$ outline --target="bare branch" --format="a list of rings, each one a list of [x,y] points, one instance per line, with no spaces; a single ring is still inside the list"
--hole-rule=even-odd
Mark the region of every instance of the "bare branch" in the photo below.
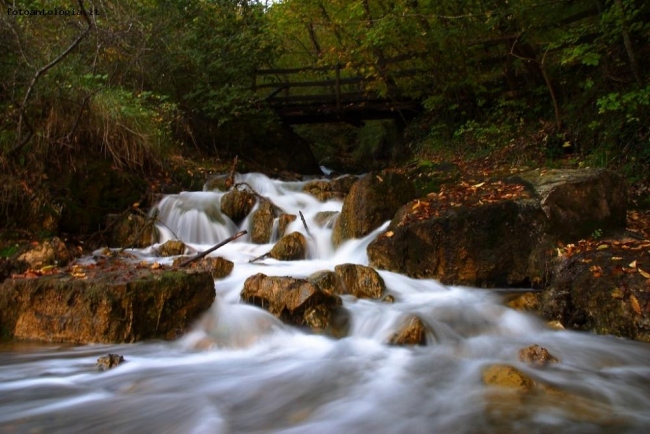
[[[33,130],[29,129],[29,135],[25,138],[22,137],[23,124],[28,124],[25,109],[29,100],[40,77],[63,60],[73,50],[74,50],[93,28],[93,23],[88,14],[82,15],[87,24],[86,29],[80,33],[74,41],[60,54],[54,59],[36,71],[30,82],[20,105],[20,113],[17,128],[17,145],[10,150],[8,154],[12,154],[23,148],[33,135]],[[85,11],[84,0],[78,0],[78,4],[81,10]]]

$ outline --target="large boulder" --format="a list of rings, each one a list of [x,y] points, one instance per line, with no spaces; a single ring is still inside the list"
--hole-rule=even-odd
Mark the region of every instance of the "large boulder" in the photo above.
[[[622,243],[617,245],[603,242],[600,246],[609,248],[596,248],[576,253],[568,257],[564,256],[558,257],[553,264],[553,278],[549,287],[540,296],[540,314],[549,321],[558,321],[566,328],[589,331],[601,334],[609,334],[647,342],[650,342],[650,257],[642,250],[632,250],[635,246]]]
[[[543,241],[546,230],[546,218],[538,203],[532,200],[506,201],[474,207],[464,206],[449,209],[437,216],[433,215],[426,219],[403,222],[398,215],[393,221],[387,232],[381,235],[368,246],[367,250],[371,266],[421,278],[435,278],[444,283],[491,287],[498,286],[522,286],[541,283],[545,276],[545,258],[547,254]],[[405,209],[410,210],[413,204],[406,204]]]
[[[354,184],[344,201],[341,213],[334,224],[333,239],[334,244],[338,245],[347,239],[363,237],[386,221],[392,219],[395,213],[403,204],[416,197],[415,188],[405,175],[391,171],[383,171],[381,172],[372,172]]]
[[[623,228],[626,220],[627,192],[624,180],[612,171],[601,169],[564,170],[535,170],[521,173],[509,180],[513,182],[523,182],[533,188],[541,207],[548,219],[550,232],[559,239],[566,242],[588,237],[597,230],[604,234]]]
[[[283,261],[302,260],[306,258],[307,250],[307,241],[303,234],[294,231],[293,233],[286,235],[277,243],[274,246],[270,251],[269,256],[275,259]]]
[[[489,287],[500,286],[535,287],[547,282],[548,266],[556,241],[566,242],[576,237],[587,235],[596,228],[604,231],[624,228],[625,198],[622,181],[607,170],[567,170],[546,172],[533,171],[506,180],[486,183],[492,190],[482,196],[476,192],[486,182],[467,187],[475,195],[451,194],[455,201],[442,204],[443,193],[405,204],[395,215],[388,230],[371,243],[367,249],[371,266],[398,272],[414,277],[436,278],[445,283]]]
[[[146,339],[172,339],[184,331],[205,311],[210,307],[215,297],[214,282],[210,273],[191,273],[137,268],[128,270],[106,271],[91,277],[80,274],[49,275],[33,279],[7,279],[0,287],[0,332],[5,337],[20,339],[82,343],[113,343],[134,342]]]
[[[342,304],[340,298],[321,290],[307,280],[289,277],[267,276],[260,273],[250,277],[245,281],[241,296],[242,300],[265,309],[287,324],[299,326],[309,326],[316,331],[327,330],[333,317]]]

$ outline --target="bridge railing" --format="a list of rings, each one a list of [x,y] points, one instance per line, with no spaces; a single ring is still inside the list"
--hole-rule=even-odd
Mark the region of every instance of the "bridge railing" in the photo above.
[[[339,63],[331,66],[317,66],[297,68],[281,68],[257,70],[255,78],[255,90],[262,94],[264,100],[274,105],[285,105],[333,103],[340,109],[341,105],[347,102],[360,102],[370,98],[379,99],[387,99],[400,97],[400,90],[395,81],[402,78],[415,76],[419,71],[415,69],[409,69],[390,71],[385,71],[381,74],[370,74],[362,75],[358,73],[360,68],[353,68]],[[381,85],[385,86],[381,96],[373,86]]]

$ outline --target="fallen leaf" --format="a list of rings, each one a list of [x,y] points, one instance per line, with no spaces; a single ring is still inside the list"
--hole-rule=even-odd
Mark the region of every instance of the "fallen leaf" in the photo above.
[[[637,268],[637,269],[639,273],[640,274],[647,279],[650,279],[650,274],[639,268]]]
[[[619,288],[615,288],[611,293],[612,298],[617,299],[622,299],[624,298],[624,294],[622,290]]]
[[[618,261],[624,259],[621,257],[614,256],[610,258],[612,259],[610,260],[614,261]]]
[[[481,183],[473,185],[472,188],[479,188],[485,184],[485,182],[481,182]]]
[[[608,247],[610,246],[606,244],[602,244],[597,247],[597,250],[602,250],[610,248]]]
[[[638,299],[633,295],[631,295],[630,298],[630,302],[631,306],[635,313],[636,313],[639,315],[643,314],[642,313],[640,305]]]
[[[631,268],[637,268],[637,262],[636,260],[634,261],[628,265]]]
[[[394,234],[394,232],[393,231],[389,231],[385,233],[385,236],[388,238],[392,237]]]

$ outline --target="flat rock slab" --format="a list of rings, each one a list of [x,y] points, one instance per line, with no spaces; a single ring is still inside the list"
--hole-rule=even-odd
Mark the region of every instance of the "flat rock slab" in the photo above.
[[[32,279],[20,278],[6,280],[0,287],[0,335],[11,338],[60,342],[89,343],[117,343],[134,342],[147,339],[173,339],[186,330],[199,316],[211,306],[215,298],[214,281],[209,272],[172,271],[131,268],[125,270],[101,272],[91,277],[80,278],[66,274],[55,274]]]

